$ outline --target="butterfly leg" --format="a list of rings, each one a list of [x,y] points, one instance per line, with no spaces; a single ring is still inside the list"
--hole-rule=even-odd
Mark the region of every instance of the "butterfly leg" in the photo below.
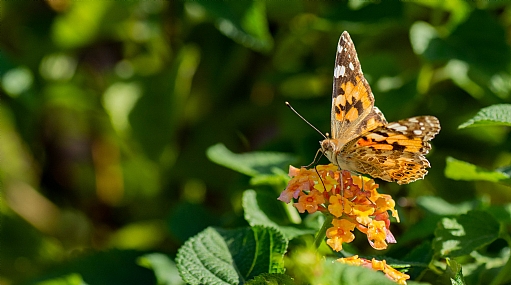
[[[303,167],[308,168],[312,166],[312,165],[316,165],[323,155],[324,155],[321,149],[318,149],[318,150],[315,155],[313,161],[308,165]],[[321,152],[320,156],[319,154],[320,152]],[[317,156],[319,155],[319,157]]]
[[[318,170],[317,169],[316,165],[315,164],[314,168],[323,186],[323,187],[325,190],[326,192],[326,187]]]

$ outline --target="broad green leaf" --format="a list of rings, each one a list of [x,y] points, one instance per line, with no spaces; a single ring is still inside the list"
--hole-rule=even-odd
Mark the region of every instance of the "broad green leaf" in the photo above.
[[[274,152],[256,152],[241,154],[236,154],[231,152],[222,144],[217,144],[208,148],[207,155],[210,160],[218,164],[239,172],[252,177],[263,175],[276,175],[273,169],[275,168],[286,169],[295,159],[292,155]]]
[[[35,284],[39,285],[87,285],[79,274],[71,274],[69,275],[60,277],[48,280],[41,282]]]
[[[284,207],[287,206],[282,202],[277,200],[277,197],[261,191],[257,192],[253,190],[247,190],[244,192],[242,201],[245,219],[251,226],[257,226],[255,225],[277,228],[290,240],[298,236],[306,234],[314,234],[318,229],[306,228],[300,228],[297,226],[281,226],[289,220]],[[295,215],[297,212],[293,207],[292,210]]]
[[[447,157],[446,162],[446,167],[444,173],[446,177],[452,179],[456,180],[473,181],[484,180],[482,181],[500,182],[511,186],[510,176],[504,173],[497,171],[492,171],[481,168],[475,165],[471,164],[467,162],[461,161],[451,157]]]
[[[462,124],[458,128],[460,129],[468,127],[489,126],[511,126],[511,104],[497,104],[481,109],[473,118]]]
[[[176,260],[179,271],[183,280],[189,284],[237,284],[263,273],[283,273],[283,256],[287,248],[287,242],[283,235],[274,229],[257,226],[256,227],[231,230],[208,228],[190,239],[179,249]]]
[[[433,244],[435,251],[443,257],[456,257],[470,254],[471,252],[491,243],[499,237],[499,223],[493,216],[486,212],[482,211],[471,211],[466,214],[460,216],[456,218],[446,218],[442,219],[435,233],[435,238]]]
[[[268,24],[266,17],[266,5],[264,1],[196,1],[192,4],[198,4],[205,8],[205,10],[215,17],[217,27],[221,32],[235,41],[251,49],[264,52],[271,50],[273,46],[273,40],[269,31]]]
[[[140,265],[153,270],[157,280],[157,285],[174,285],[185,284],[179,275],[176,265],[167,255],[159,253],[152,253],[143,256],[138,259],[137,263]]]
[[[279,284],[286,285],[294,285],[295,283],[293,279],[289,276],[284,274],[271,274],[265,273],[255,277],[254,279],[250,280],[245,284],[250,285],[281,285]]]

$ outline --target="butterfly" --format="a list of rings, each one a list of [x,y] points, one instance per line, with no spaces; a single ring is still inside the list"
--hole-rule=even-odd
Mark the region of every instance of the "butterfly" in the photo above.
[[[406,184],[424,178],[430,165],[429,161],[425,157],[431,148],[430,142],[440,130],[439,120],[433,116],[419,116],[388,123],[383,114],[374,104],[374,96],[368,83],[364,77],[355,47],[349,33],[344,31],[339,39],[334,69],[331,118],[331,136],[320,142],[321,150],[330,161],[342,169],[361,174],[367,174],[372,177],[400,184]]]

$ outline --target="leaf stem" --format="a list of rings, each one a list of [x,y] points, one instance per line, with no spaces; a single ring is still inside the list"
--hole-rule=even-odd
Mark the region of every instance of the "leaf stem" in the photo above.
[[[326,230],[330,227],[332,226],[333,215],[325,215],[325,220],[320,230],[317,232],[314,243],[315,248],[318,249],[321,244],[323,241],[326,235]]]
[[[503,284],[507,282],[509,282],[510,277],[509,276],[509,272],[511,272],[511,258],[509,258],[506,263],[500,270],[496,277],[494,278],[490,284],[490,285],[494,285]],[[500,238],[501,238],[505,240],[508,244],[508,246],[511,246],[511,236],[507,233],[502,224],[501,223]]]

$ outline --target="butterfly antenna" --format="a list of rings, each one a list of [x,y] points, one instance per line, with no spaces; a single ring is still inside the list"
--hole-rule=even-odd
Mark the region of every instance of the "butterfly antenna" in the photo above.
[[[319,130],[309,122],[301,115],[291,106],[289,102],[285,102],[286,105],[298,116],[310,126],[320,134],[326,139],[328,138]]]

